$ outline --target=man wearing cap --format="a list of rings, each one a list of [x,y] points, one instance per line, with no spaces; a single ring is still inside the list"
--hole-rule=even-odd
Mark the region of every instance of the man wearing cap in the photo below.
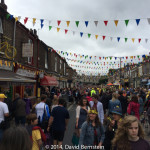
[[[6,116],[7,118],[9,115],[8,107],[7,104],[6,104],[3,102],[5,98],[7,98],[4,94],[0,94],[0,140],[1,140],[4,128],[3,130],[2,125],[2,124]]]

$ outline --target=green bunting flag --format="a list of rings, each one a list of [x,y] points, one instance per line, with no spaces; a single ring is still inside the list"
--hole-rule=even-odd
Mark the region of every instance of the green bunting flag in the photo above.
[[[126,27],[128,24],[129,20],[125,20]]]
[[[10,14],[7,14],[6,16],[7,20],[10,16]]]
[[[127,42],[127,39],[129,38],[125,38],[125,42]]]
[[[90,38],[91,34],[88,34],[88,38]]]
[[[76,25],[78,28],[79,22],[79,21],[76,21]]]

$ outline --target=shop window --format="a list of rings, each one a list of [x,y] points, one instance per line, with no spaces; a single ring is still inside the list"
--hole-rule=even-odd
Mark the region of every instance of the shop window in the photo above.
[[[30,98],[30,96],[34,96],[34,85],[26,85],[25,87],[25,91],[28,95]]]

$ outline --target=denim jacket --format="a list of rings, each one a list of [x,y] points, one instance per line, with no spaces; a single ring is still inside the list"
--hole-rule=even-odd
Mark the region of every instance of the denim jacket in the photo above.
[[[80,136],[79,143],[80,150],[81,150],[81,145],[90,146],[94,146],[94,127],[93,127],[91,122],[88,124],[86,120],[82,125],[81,132]],[[105,137],[104,129],[102,123],[101,126],[100,126],[96,128],[97,134],[98,142],[103,142]]]

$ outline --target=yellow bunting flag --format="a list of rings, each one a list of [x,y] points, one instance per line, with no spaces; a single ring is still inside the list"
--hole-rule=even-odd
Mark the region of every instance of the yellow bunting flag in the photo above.
[[[95,35],[96,40],[98,37],[98,35]]]
[[[2,67],[2,60],[0,60],[0,64]]]
[[[10,62],[8,62],[9,68],[10,66]]]
[[[118,24],[118,20],[114,20],[115,25],[117,26]]]
[[[67,27],[69,27],[70,21],[66,21],[67,25]]]
[[[135,40],[133,37],[132,40],[133,44]]]
[[[7,66],[7,61],[5,61],[5,65]]]
[[[15,17],[15,21],[17,22],[18,21],[18,17]]]
[[[133,59],[133,56],[130,56],[130,59]]]
[[[57,28],[57,32],[59,32],[60,28]]]
[[[19,65],[20,67],[21,69],[21,64]]]
[[[82,56],[79,57],[82,58]]]
[[[13,62],[13,66],[15,67],[15,62]]]
[[[33,26],[34,26],[36,22],[36,18],[33,18]]]

